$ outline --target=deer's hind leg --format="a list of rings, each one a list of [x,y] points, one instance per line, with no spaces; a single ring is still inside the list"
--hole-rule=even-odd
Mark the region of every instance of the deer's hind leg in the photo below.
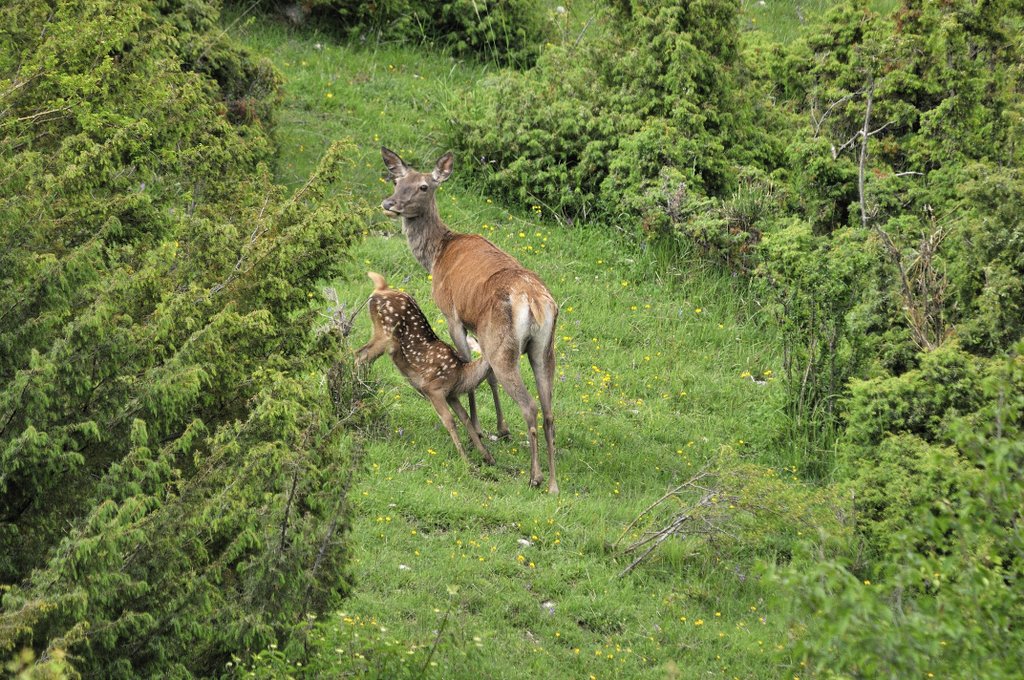
[[[555,464],[555,425],[553,413],[553,387],[555,367],[555,358],[552,333],[545,342],[535,339],[530,344],[527,349],[528,357],[535,377],[543,420],[543,425],[547,448],[548,456],[549,479],[548,492],[556,495],[559,491],[556,479]]]
[[[459,356],[466,362],[472,362],[472,353],[469,346],[466,328],[459,319],[452,317],[446,317],[451,337]],[[494,401],[497,425],[497,433],[500,438],[508,437],[509,431],[504,419],[499,397],[498,382],[493,372],[488,374],[487,379]],[[479,423],[478,415],[475,397],[475,390],[468,392],[469,413],[471,425],[466,428],[474,430],[479,438],[483,436],[483,431]]]
[[[496,414],[496,425],[497,431],[496,436],[500,439],[506,439],[510,437],[509,429],[503,415],[500,399],[498,385],[498,381],[492,370],[487,377],[487,381],[491,391]]]
[[[499,348],[499,357],[491,361],[491,368],[498,381],[519,407],[526,423],[531,455],[531,466],[530,485],[535,486],[540,486],[543,480],[538,458],[537,429],[537,404],[525,385],[519,370],[519,356],[515,348]]]

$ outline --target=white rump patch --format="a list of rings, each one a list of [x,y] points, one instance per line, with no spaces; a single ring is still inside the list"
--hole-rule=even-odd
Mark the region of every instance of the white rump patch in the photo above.
[[[527,295],[520,295],[514,302],[512,306],[512,317],[514,332],[516,338],[519,346],[519,351],[521,355],[525,350],[526,339],[531,336],[531,315],[529,301]]]

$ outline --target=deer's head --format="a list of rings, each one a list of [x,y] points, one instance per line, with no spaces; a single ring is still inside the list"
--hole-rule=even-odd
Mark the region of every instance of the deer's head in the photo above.
[[[453,168],[453,154],[449,151],[437,161],[432,173],[421,173],[408,166],[397,154],[383,146],[381,150],[383,160],[389,171],[389,176],[394,182],[394,193],[380,204],[386,215],[393,217],[414,218],[429,214],[434,208],[434,197],[437,187],[451,175]]]

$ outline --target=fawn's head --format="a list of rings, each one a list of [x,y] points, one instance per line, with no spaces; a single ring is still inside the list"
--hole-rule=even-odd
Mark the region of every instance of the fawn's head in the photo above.
[[[434,203],[434,195],[438,186],[451,176],[453,168],[453,156],[451,152],[444,154],[437,162],[431,173],[421,173],[406,165],[398,155],[384,146],[381,150],[383,160],[389,171],[389,176],[394,182],[394,193],[382,202],[381,207],[389,217],[398,217],[415,218],[429,213]]]

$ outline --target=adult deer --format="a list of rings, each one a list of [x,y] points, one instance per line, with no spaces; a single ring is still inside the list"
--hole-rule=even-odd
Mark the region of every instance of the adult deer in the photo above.
[[[449,407],[454,411],[468,431],[472,442],[488,464],[495,462],[469,421],[468,415],[458,400],[458,395],[472,392],[484,379],[489,372],[489,366],[484,358],[468,362],[459,357],[452,347],[439,340],[416,301],[407,293],[389,288],[383,276],[374,272],[367,272],[376,287],[367,302],[373,329],[371,340],[357,351],[356,366],[370,365],[384,353],[388,353],[394,364],[416,390],[432,403],[461,457],[468,462],[454,425]]]
[[[553,345],[558,306],[547,288],[538,276],[482,236],[451,231],[440,218],[435,199],[436,189],[453,174],[453,155],[449,151],[438,160],[432,172],[422,173],[411,168],[393,151],[382,147],[382,157],[394,182],[394,193],[382,202],[382,208],[387,216],[399,218],[415,259],[432,274],[432,297],[446,319],[453,342],[464,361],[471,358],[466,331],[473,332],[493,371],[488,380],[494,398],[499,436],[509,434],[499,405],[498,382],[518,405],[526,422],[531,456],[531,485],[538,486],[544,481],[538,458],[537,425],[537,405],[525,385],[519,369],[519,356],[526,354],[533,370],[540,402],[548,454],[548,492],[557,494],[552,396],[555,361]],[[472,426],[480,433],[474,397],[471,391],[469,397]]]

